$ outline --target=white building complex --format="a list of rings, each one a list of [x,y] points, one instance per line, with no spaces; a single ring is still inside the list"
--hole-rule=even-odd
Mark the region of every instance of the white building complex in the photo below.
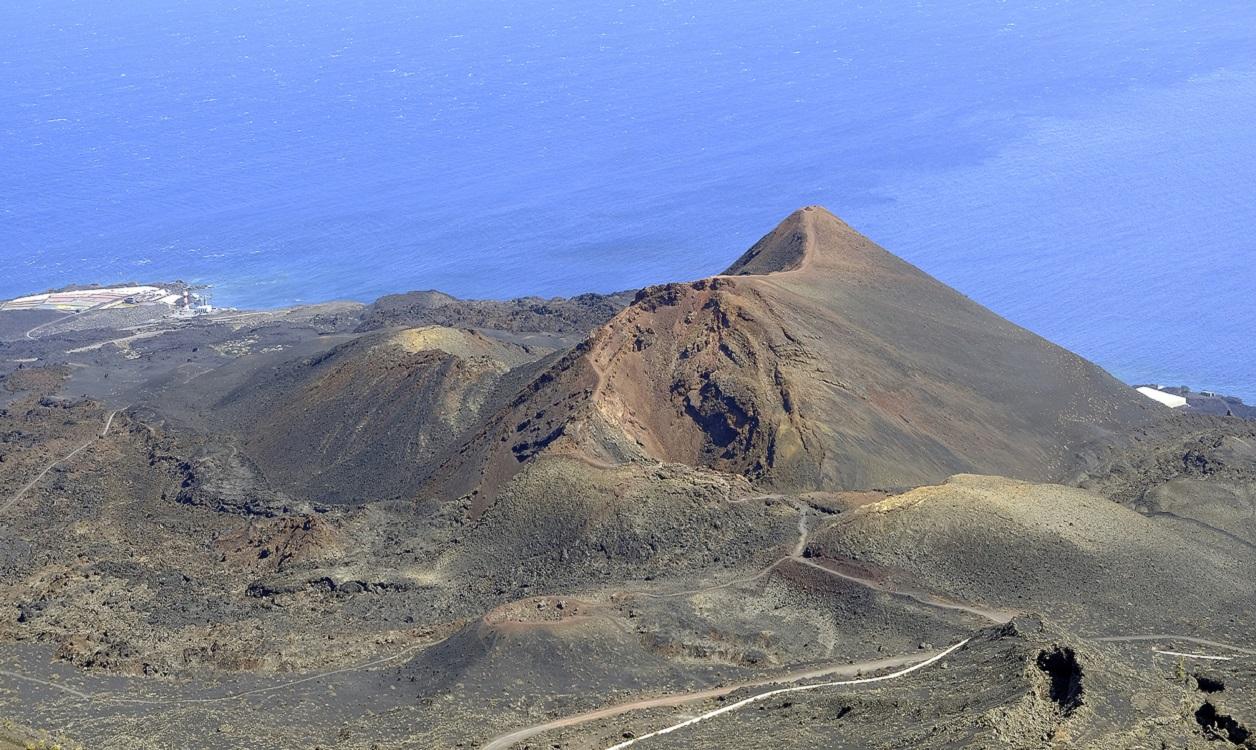
[[[184,299],[182,294],[154,286],[121,286],[46,293],[26,296],[0,303],[0,310],[52,310],[70,313],[93,309],[104,309],[149,304],[165,304],[173,307]]]

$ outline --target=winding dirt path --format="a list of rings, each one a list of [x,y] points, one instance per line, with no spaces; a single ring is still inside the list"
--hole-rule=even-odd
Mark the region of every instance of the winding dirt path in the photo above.
[[[0,676],[3,676],[39,685],[68,693],[79,698],[87,700],[92,700],[92,695],[67,686],[5,670],[0,670]]]
[[[621,750],[648,739],[670,733],[746,706],[778,695],[825,688],[868,684],[900,678],[935,663],[966,644],[970,639],[965,639],[921,662],[892,673],[875,677],[797,686],[782,688],[761,693],[664,728],[612,746],[606,750]]]
[[[964,612],[998,624],[1006,623],[1014,617],[1016,613],[948,600],[922,591],[895,588],[874,580],[831,569],[810,559],[794,556],[793,561],[841,579],[861,585],[873,590],[908,599],[927,606],[940,609]]]
[[[910,664],[907,668],[882,676],[795,686],[766,691],[650,733],[613,745],[605,750],[622,750],[647,739],[670,733],[777,695],[829,687],[850,686],[895,679],[931,665],[968,643],[969,639],[964,640],[919,662],[909,657],[899,657],[836,667],[825,670],[790,674],[766,680],[662,697],[633,701],[554,720],[499,736],[482,746],[481,750],[505,750],[522,741],[551,730],[567,728],[644,709],[678,706],[725,696],[739,689],[797,681],[829,674],[857,672]],[[1111,642],[1130,642],[1164,640],[1181,640],[1256,655],[1256,651],[1219,642],[1179,635],[1133,635],[1098,638],[1092,640]],[[1156,654],[1227,662],[1235,657],[1197,654],[1152,648]],[[997,611],[954,605],[925,601],[930,605],[966,611],[988,617]],[[826,572],[846,578],[835,571],[813,565]]]
[[[42,324],[36,326],[28,330],[24,335],[28,340],[36,340],[36,338],[33,334],[39,330],[75,317],[81,314],[81,312],[75,312]]]
[[[32,479],[16,491],[0,508],[1,515],[16,503],[30,490],[35,486],[54,468],[60,464],[67,462],[94,443],[98,439],[106,436],[114,418],[119,410],[115,410],[109,414],[101,431],[65,455],[48,464]]]
[[[833,569],[803,555],[811,533],[808,525],[809,507],[802,503],[795,503],[799,511],[798,527],[799,537],[790,553],[777,559],[755,574],[721,583],[683,591],[664,593],[641,591],[625,592],[631,595],[652,599],[664,599],[679,598],[728,588],[761,580],[785,562],[795,562],[837,578],[866,587],[875,591],[909,599],[923,605],[939,609],[964,612],[997,624],[1006,623],[1018,613],[956,601],[922,591],[897,588],[872,579]],[[782,498],[778,495],[763,495],[732,502],[742,502],[750,500],[777,500]]]
[[[201,698],[147,699],[131,698],[109,694],[90,694],[59,684],[1,669],[0,675],[41,685],[68,693],[83,700],[133,704],[152,704],[156,705],[223,702],[250,696],[287,689],[297,685],[345,673],[365,670],[399,660],[417,651],[437,645],[447,638],[413,645],[393,654],[356,665],[320,672],[277,684],[223,695]],[[0,508],[0,513],[6,511],[36,485],[55,467],[72,459],[99,439],[107,436],[117,414],[127,407],[109,412],[101,431],[68,453],[47,465],[32,479],[9,498]]]
[[[650,599],[666,599],[686,597],[702,593],[724,589],[743,584],[755,582],[766,576],[782,563],[792,558],[784,555],[753,575],[695,589],[660,594],[646,591],[629,591],[624,593],[630,595]]]
[[[209,322],[214,323],[244,318],[270,315],[274,315],[274,311],[253,311],[255,312],[240,313],[217,316],[210,316],[205,319]]]
[[[1247,655],[1256,656],[1256,650],[1248,649],[1221,642],[1182,635],[1170,634],[1148,634],[1144,635],[1109,636],[1090,639],[1100,642],[1133,642],[1156,641],[1181,641],[1228,650]]]
[[[618,750],[654,736],[665,734],[778,694],[825,687],[863,684],[901,677],[935,662],[967,643],[965,640],[920,662],[916,662],[916,655],[869,661],[789,674],[769,679],[693,692],[627,702],[521,729],[492,739],[480,750],[503,750],[544,732],[570,727],[643,709],[677,706],[727,695],[739,689],[791,682],[827,675],[844,673],[849,674],[910,664],[908,668],[885,676],[783,688],[762,693],[653,733],[615,745],[611,750]],[[727,588],[760,580],[786,561],[793,561],[834,576],[886,593],[907,597],[929,606],[966,612],[997,623],[1004,623],[1012,617],[1010,613],[947,601],[921,592],[898,591],[872,580],[838,572],[803,557],[811,531],[808,524],[810,507],[802,503],[795,503],[799,511],[798,528],[799,536],[792,550],[753,575],[695,589],[661,594],[643,591],[625,592],[632,595],[656,599],[678,598]],[[763,495],[731,501],[736,502],[786,499],[779,495]]]
[[[679,598],[728,588],[757,581],[768,575],[777,567],[788,560],[801,557],[808,541],[810,532],[808,525],[808,507],[800,503],[795,505],[800,510],[797,525],[799,536],[790,554],[784,555],[752,575],[694,589],[665,593],[657,593],[641,590],[623,592],[629,595],[652,599],[664,599]],[[775,500],[783,497],[778,495],[765,495],[730,501],[734,503],[762,500]]]
[[[134,341],[155,337],[167,332],[168,328],[163,330],[149,331],[137,333],[123,337],[99,342],[71,349],[65,351],[66,354],[75,354],[98,350],[111,344],[118,345]]]
[[[632,701],[554,720],[546,723],[517,730],[490,740],[480,750],[505,750],[520,742],[547,731],[575,726],[644,709],[678,706],[728,695],[737,690],[792,682],[837,674],[856,674],[860,672],[897,667],[905,664],[912,665],[907,669],[882,677],[786,688],[755,696],[750,700],[761,700],[763,696],[802,689],[811,689],[824,686],[878,681],[904,675],[942,658],[963,643],[921,660],[918,654],[834,666],[813,670],[794,672],[771,678],[698,691]],[[655,734],[675,730],[671,728]],[[738,708],[744,701],[733,705]],[[654,735],[645,735],[637,740]],[[725,707],[718,712],[731,709]]]
[[[115,417],[118,413],[126,408],[125,406],[123,409],[111,411],[107,417],[104,426],[98,436],[102,438],[106,437]]]
[[[790,556],[796,558],[801,558],[805,550],[809,537],[809,531],[807,522],[808,518],[808,507],[800,504],[798,507],[800,512],[798,523],[799,538]]]
[[[1171,512],[1171,511],[1158,510],[1141,512],[1144,516],[1155,518],[1168,518],[1188,524],[1209,533],[1222,536],[1251,549],[1256,550],[1256,544],[1238,535],[1212,525],[1201,520]]]
[[[396,653],[367,662],[317,673],[281,683],[218,696],[199,698],[148,699],[130,698],[108,694],[83,696],[91,700],[117,703],[155,705],[198,704],[232,701],[251,696],[284,690],[302,684],[323,679],[340,674],[363,671],[399,660],[418,651],[439,645],[449,638],[447,637],[439,640],[412,645]]]
[[[438,640],[414,644],[396,653],[358,664],[311,674],[295,679],[267,686],[215,696],[196,698],[179,698],[157,699],[134,698],[107,693],[89,693],[48,681],[1,669],[0,675],[44,686],[62,691],[89,702],[141,705],[166,705],[199,704],[224,702],[287,689],[302,684],[341,674],[367,670],[399,660],[421,650],[435,646],[447,640],[449,636]]]
[[[1229,661],[1234,659],[1234,657],[1224,656],[1198,654],[1186,652],[1181,652],[1169,650],[1152,649],[1152,653],[1162,655],[1216,661]]]
[[[42,329],[91,312],[102,309],[115,303],[115,300],[110,300],[90,307],[38,325],[27,331],[24,335],[29,340],[35,340],[38,338],[32,334]]]

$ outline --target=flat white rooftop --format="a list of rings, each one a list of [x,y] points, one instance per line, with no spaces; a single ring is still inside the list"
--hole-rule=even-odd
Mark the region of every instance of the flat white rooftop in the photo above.
[[[1136,389],[1137,391],[1154,400],[1171,408],[1179,408],[1187,405],[1187,399],[1184,397],[1164,392],[1151,387],[1143,386]]]
[[[149,286],[124,286],[120,287],[89,289],[31,295],[0,303],[0,310],[23,310],[40,309],[73,312],[94,308],[111,307],[126,304],[127,299],[132,299],[137,303],[149,303],[162,302],[172,305],[178,301],[179,296],[159,287]]]

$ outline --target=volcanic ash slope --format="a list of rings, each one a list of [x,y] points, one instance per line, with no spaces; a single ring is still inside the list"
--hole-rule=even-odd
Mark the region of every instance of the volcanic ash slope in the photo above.
[[[654,286],[524,388],[508,406],[491,417],[437,469],[427,487],[436,494],[476,493],[479,511],[515,473],[536,459],[560,454],[581,456],[588,466],[667,461],[738,474],[764,488],[787,491],[908,487],[937,482],[954,473],[1000,474],[1033,481],[1054,480],[1072,469],[1077,449],[1154,417],[1154,406],[1096,366],[995,315],[869,241],[822,208],[811,207],[794,213],[720,276],[691,283]]]
[[[1201,631],[1247,641],[1254,634],[1245,614],[1256,604],[1256,561],[1240,541],[1208,535],[1198,529],[1162,523],[1085,490],[1055,485],[1033,485],[998,477],[956,476],[943,485],[924,487],[851,511],[813,536],[806,554],[823,564],[829,561],[879,579],[900,579],[962,601],[1013,610],[1042,612],[1095,636],[1148,632],[1190,635]]]

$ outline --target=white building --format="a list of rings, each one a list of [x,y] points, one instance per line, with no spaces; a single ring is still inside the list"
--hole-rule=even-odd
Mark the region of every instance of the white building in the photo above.
[[[1187,400],[1185,397],[1172,394],[1153,388],[1146,386],[1135,389],[1140,393],[1158,402],[1171,408],[1179,408],[1187,405]]]

